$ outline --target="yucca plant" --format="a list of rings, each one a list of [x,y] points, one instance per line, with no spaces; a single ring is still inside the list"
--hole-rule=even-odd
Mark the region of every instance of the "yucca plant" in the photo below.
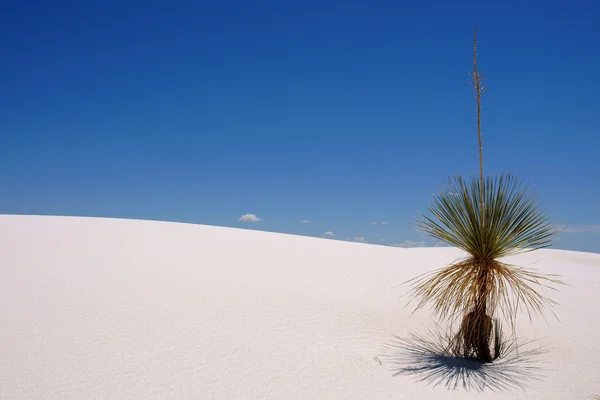
[[[449,346],[455,356],[475,358],[483,362],[490,362],[502,354],[502,336],[498,313],[514,327],[516,313],[523,307],[529,314],[540,313],[545,306],[550,306],[555,303],[539,292],[541,287],[562,283],[553,276],[539,274],[527,268],[507,264],[499,259],[514,254],[549,247],[558,231],[549,220],[548,215],[538,207],[536,194],[512,175],[501,175],[484,179],[481,136],[481,96],[485,89],[481,84],[483,77],[477,70],[476,29],[474,35],[474,67],[472,75],[477,103],[477,128],[479,143],[480,176],[467,180],[459,176],[448,181],[447,187],[436,196],[428,209],[431,215],[421,215],[417,220],[417,228],[433,238],[464,250],[469,256],[433,273],[416,278],[413,282],[412,294],[420,299],[417,308],[431,302],[435,313],[442,317],[461,318],[460,327]],[[490,345],[493,330],[495,339],[494,344]]]

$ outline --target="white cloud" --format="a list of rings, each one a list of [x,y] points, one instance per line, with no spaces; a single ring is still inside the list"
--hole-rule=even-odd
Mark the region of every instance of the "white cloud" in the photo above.
[[[558,225],[557,228],[563,230],[563,232],[568,233],[600,233],[600,225],[596,225],[592,224],[586,225],[578,224],[580,225]]]
[[[363,237],[355,237],[354,239],[348,236],[346,237],[345,237],[344,241],[355,242],[359,243],[363,243],[368,244],[369,242]]]
[[[381,223],[382,225],[386,225],[389,224],[385,221],[382,221]]]
[[[372,222],[372,225],[376,225],[378,223],[376,222]]]
[[[243,222],[250,223],[262,221],[262,219],[258,218],[256,215],[252,214],[243,214],[238,220],[238,221]]]
[[[385,239],[381,238],[380,240],[381,242],[385,242]]]
[[[329,231],[325,232],[322,236],[327,238],[331,238],[335,237],[335,235],[332,231]]]
[[[308,220],[301,220],[300,223],[307,224],[305,223],[310,223],[310,221]]]
[[[425,245],[424,241],[417,241],[407,240],[401,243],[395,243],[390,246],[406,248],[413,247],[425,247]]]

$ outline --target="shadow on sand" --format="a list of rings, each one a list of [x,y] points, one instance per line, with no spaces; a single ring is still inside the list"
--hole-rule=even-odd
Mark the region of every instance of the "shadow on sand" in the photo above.
[[[488,390],[493,391],[508,391],[519,388],[525,390],[527,382],[541,379],[542,364],[539,360],[540,356],[549,350],[530,342],[516,344],[514,340],[510,343],[505,354],[490,364],[481,363],[475,360],[453,357],[447,350],[448,336],[438,330],[424,336],[412,335],[406,339],[396,336],[393,342],[384,346],[388,350],[382,357],[386,364],[391,364],[395,376],[403,374],[413,376],[417,381],[436,386],[442,385],[449,389],[457,389],[461,388],[467,391],[474,390],[481,392]]]

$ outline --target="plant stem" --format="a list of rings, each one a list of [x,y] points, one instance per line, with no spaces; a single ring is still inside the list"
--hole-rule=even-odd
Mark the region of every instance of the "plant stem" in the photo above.
[[[479,149],[480,184],[480,208],[482,221],[483,223],[483,187],[484,183],[483,166],[482,149],[481,126],[481,96],[485,88],[482,88],[481,83],[483,76],[479,74],[477,67],[477,33],[478,29],[476,25],[474,32],[473,46],[474,56],[473,55],[474,65],[473,71],[474,87],[476,92],[475,96],[477,101],[477,129]]]

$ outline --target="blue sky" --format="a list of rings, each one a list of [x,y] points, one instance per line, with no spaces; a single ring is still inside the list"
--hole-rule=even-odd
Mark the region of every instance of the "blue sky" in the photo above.
[[[484,167],[488,173],[512,172],[532,184],[557,223],[571,227],[559,237],[558,248],[600,252],[600,133],[598,128],[600,76],[600,5],[591,1],[415,2],[383,1],[156,1],[52,2],[7,0],[0,5],[0,37],[2,52],[0,67],[0,213],[72,215],[155,219],[247,228],[316,236],[332,231],[338,239],[361,237],[372,243],[388,244],[424,240],[408,226],[449,175],[478,173],[475,102],[466,75],[472,67],[472,29],[479,23],[479,62],[489,88],[482,101]],[[237,220],[249,212],[263,221],[246,224]]]

